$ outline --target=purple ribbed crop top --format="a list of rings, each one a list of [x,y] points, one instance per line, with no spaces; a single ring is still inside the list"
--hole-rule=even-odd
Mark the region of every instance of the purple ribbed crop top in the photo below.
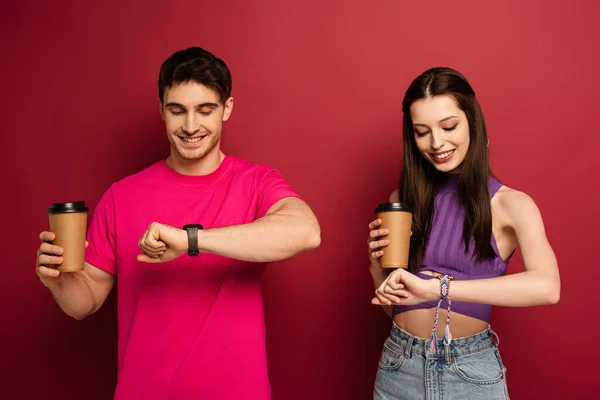
[[[448,175],[438,187],[434,202],[434,216],[428,243],[425,252],[422,270],[429,270],[453,276],[457,280],[469,280],[498,277],[505,274],[511,255],[505,260],[501,260],[493,233],[491,240],[491,244],[496,255],[494,259],[481,262],[475,261],[473,257],[475,244],[473,238],[471,238],[469,253],[465,253],[465,249],[462,238],[464,219],[464,211],[459,201],[458,194],[458,175]],[[452,311],[489,322],[492,306],[484,304],[452,301]],[[393,306],[393,314],[413,309],[437,307],[437,300],[410,306]],[[490,199],[499,190],[502,184],[490,176],[489,181]],[[424,279],[434,279],[433,276],[423,274],[416,271],[416,275]]]

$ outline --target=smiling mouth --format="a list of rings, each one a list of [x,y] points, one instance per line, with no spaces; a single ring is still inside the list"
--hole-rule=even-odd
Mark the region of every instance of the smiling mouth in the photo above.
[[[203,135],[205,136],[191,137],[183,136],[179,136],[179,138],[183,141],[187,143],[195,143],[199,142],[208,135]]]
[[[428,153],[430,154],[432,159],[437,163],[443,163],[449,160],[453,157],[452,156],[456,150],[457,149],[451,149],[453,150],[449,150],[442,153],[438,153],[432,154],[434,153]]]
[[[442,161],[448,159],[455,151],[455,149],[441,153],[431,154],[432,158],[437,161]]]

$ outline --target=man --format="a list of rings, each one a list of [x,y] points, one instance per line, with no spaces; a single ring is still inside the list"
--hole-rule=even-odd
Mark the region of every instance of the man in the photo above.
[[[193,47],[176,53],[162,64],[159,76],[160,111],[171,147],[170,157],[110,186],[98,204],[90,224],[84,271],[76,273],[59,273],[54,267],[61,262],[62,248],[52,245],[54,233],[42,231],[36,271],[43,284],[49,288],[62,310],[76,319],[83,319],[100,308],[118,277],[118,380],[115,399],[269,399],[270,389],[267,374],[261,280],[265,263],[285,259],[320,246],[319,225],[312,211],[273,168],[225,155],[220,150],[222,123],[230,117],[233,106],[230,72],[224,62],[203,49]]]

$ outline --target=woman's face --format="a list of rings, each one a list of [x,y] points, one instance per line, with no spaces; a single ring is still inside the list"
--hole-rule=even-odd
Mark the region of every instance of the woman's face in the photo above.
[[[428,97],[415,101],[410,108],[410,114],[414,129],[414,136],[417,147],[423,156],[440,172],[453,173],[458,173],[468,151],[470,141],[468,119],[452,95],[438,95],[432,97]]]

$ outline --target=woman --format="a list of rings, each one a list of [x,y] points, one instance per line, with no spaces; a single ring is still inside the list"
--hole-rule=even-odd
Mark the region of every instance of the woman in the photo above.
[[[498,182],[490,173],[488,161],[488,141],[483,113],[467,80],[458,72],[448,68],[432,68],[416,78],[407,90],[403,103],[403,166],[400,188],[391,194],[390,201],[408,203],[414,211],[408,270],[398,269],[388,275],[381,269],[379,259],[385,251],[387,230],[380,228],[381,220],[371,221],[369,241],[370,268],[376,289],[373,304],[381,305],[394,322],[391,334],[384,344],[374,389],[374,399],[508,399],[505,372],[489,323],[492,306],[530,306],[557,303],[560,295],[560,281],[556,258],[547,240],[540,212],[531,198]],[[526,271],[505,276],[507,264],[518,244]]]

